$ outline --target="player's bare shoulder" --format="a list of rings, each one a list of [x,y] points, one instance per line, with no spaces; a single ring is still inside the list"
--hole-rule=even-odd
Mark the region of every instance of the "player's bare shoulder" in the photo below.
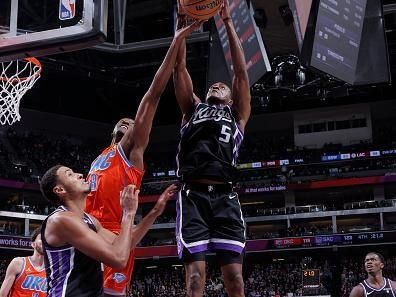
[[[78,220],[78,216],[70,211],[60,211],[53,214],[48,218],[44,234],[46,242],[52,246],[62,246],[68,243],[62,238],[64,233],[72,224]]]
[[[9,265],[9,269],[11,269],[14,273],[15,271],[15,275],[21,272],[22,269],[24,264],[24,258],[22,257],[16,257],[14,258],[13,258]]]
[[[51,226],[56,227],[63,224],[68,222],[69,220],[73,220],[77,218],[78,218],[75,214],[69,211],[61,211],[57,212],[48,217],[47,225]]]
[[[353,288],[351,292],[349,297],[363,297],[365,296],[364,291],[363,285],[359,284]]]

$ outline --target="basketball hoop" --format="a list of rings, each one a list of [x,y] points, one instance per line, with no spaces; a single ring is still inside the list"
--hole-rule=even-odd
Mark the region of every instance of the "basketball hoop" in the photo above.
[[[21,117],[19,112],[20,100],[29,89],[31,89],[40,76],[42,68],[41,63],[35,58],[24,58],[26,59],[7,62],[2,62],[0,70],[1,74],[0,79],[0,124],[5,125],[6,124],[11,125],[17,121],[19,121]]]

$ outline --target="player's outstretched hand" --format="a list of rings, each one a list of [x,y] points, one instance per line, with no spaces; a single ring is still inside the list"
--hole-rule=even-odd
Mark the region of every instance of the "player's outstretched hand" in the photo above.
[[[184,17],[186,16],[185,11],[183,7],[180,2],[180,0],[177,0],[177,6],[178,16]]]
[[[174,184],[168,186],[160,196],[158,200],[153,209],[158,216],[162,214],[166,206],[168,200],[178,191],[178,187]]]
[[[137,190],[135,185],[131,184],[131,185],[126,186],[121,193],[120,198],[120,204],[124,213],[132,214],[135,215],[138,207],[138,202],[139,190]]]
[[[197,30],[205,21],[201,20],[196,20],[198,21],[195,21],[191,24],[182,28],[177,30],[175,33],[175,38],[185,38],[190,35],[193,31]]]
[[[228,0],[223,0],[223,4],[221,10],[220,8],[219,14],[222,20],[229,19],[231,18],[231,14],[230,13]]]

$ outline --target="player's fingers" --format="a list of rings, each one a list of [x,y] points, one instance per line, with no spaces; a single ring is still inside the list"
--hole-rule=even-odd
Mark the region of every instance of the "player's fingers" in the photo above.
[[[129,184],[131,185],[128,185],[128,190],[132,192],[134,192],[136,187],[137,186],[133,184]]]
[[[165,191],[167,195],[168,194],[172,192],[176,189],[176,185],[172,184],[173,185],[168,186]]]
[[[199,20],[195,22],[196,27],[198,28],[202,26],[207,20]]]
[[[127,187],[124,187],[122,191],[120,191],[120,194],[121,198],[125,197],[125,196],[127,192]]]
[[[131,184],[127,186],[126,189],[126,193],[128,196],[129,197],[133,197],[133,196],[136,186],[132,184]]]
[[[139,195],[140,191],[141,190],[137,189],[134,194],[136,194],[133,196],[137,199]]]

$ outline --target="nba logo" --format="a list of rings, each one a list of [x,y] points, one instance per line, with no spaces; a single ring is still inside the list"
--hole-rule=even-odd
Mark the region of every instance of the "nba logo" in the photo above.
[[[71,19],[75,17],[75,1],[77,0],[60,0],[59,13],[59,19],[62,20],[66,20]]]

